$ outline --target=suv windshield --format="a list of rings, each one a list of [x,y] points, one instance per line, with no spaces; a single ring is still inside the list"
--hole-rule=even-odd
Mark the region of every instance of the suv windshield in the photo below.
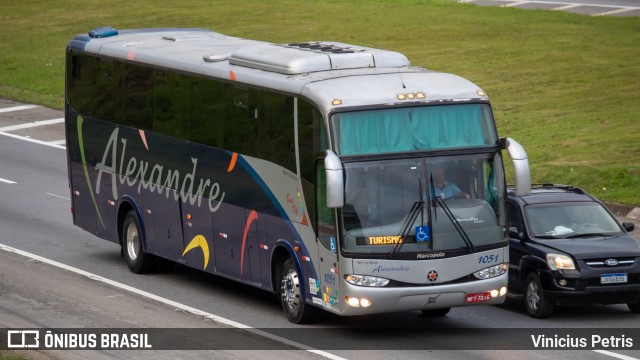
[[[504,185],[502,181],[494,181],[503,178],[501,157],[498,153],[458,156],[369,161],[345,162],[345,206],[340,210],[341,217],[342,247],[348,253],[401,253],[466,249],[505,242],[505,210],[503,205]],[[395,246],[404,239],[402,246]]]
[[[529,229],[534,237],[543,238],[564,238],[580,236],[599,235],[604,235],[608,233],[618,233],[622,230],[614,218],[597,202],[565,202],[563,203],[552,203],[548,204],[532,205],[525,207],[525,211]]]

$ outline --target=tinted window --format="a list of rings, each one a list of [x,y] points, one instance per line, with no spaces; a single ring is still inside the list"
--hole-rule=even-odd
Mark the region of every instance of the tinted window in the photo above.
[[[508,205],[508,209],[509,213],[508,215],[509,219],[509,227],[516,227],[519,231],[523,231],[522,221],[520,213],[519,208],[516,204],[510,202]]]
[[[139,64],[133,64],[83,54],[68,57],[68,98],[71,105],[82,115],[144,130],[153,130],[162,134],[232,151],[270,161],[296,173],[294,118],[294,98],[287,95],[209,79]],[[304,104],[301,113],[304,141],[311,140],[304,143],[304,179],[312,179],[313,157],[320,152],[320,115],[310,104]]]

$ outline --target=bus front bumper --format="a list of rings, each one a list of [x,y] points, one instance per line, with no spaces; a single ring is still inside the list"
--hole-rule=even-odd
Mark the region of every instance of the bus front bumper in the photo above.
[[[403,287],[364,287],[352,285],[345,282],[343,286],[343,295],[338,298],[341,303],[327,310],[335,312],[345,316],[419,310],[427,310],[477,305],[492,305],[504,303],[506,297],[507,273],[494,278],[463,283],[429,286]]]

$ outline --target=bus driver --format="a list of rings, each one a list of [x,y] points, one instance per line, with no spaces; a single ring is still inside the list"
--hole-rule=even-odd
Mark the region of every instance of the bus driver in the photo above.
[[[470,195],[466,193],[461,190],[453,183],[445,180],[445,171],[443,167],[439,166],[434,169],[433,174],[433,195],[441,197],[444,200],[452,198],[456,198],[460,199],[464,198],[469,199]]]

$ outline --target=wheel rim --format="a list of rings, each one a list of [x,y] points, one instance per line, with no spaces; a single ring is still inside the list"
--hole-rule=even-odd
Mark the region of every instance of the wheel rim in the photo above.
[[[291,310],[295,309],[298,305],[298,300],[300,297],[299,281],[297,273],[294,269],[289,269],[289,271],[283,276],[282,281],[282,299],[284,304]]]
[[[528,283],[527,292],[527,302],[529,307],[532,311],[536,311],[538,308],[541,300],[539,292],[539,288],[537,283],[533,281],[532,281]]]
[[[140,249],[139,233],[137,227],[134,223],[130,223],[127,228],[126,233],[126,245],[128,257],[132,260],[136,260],[138,256]]]

